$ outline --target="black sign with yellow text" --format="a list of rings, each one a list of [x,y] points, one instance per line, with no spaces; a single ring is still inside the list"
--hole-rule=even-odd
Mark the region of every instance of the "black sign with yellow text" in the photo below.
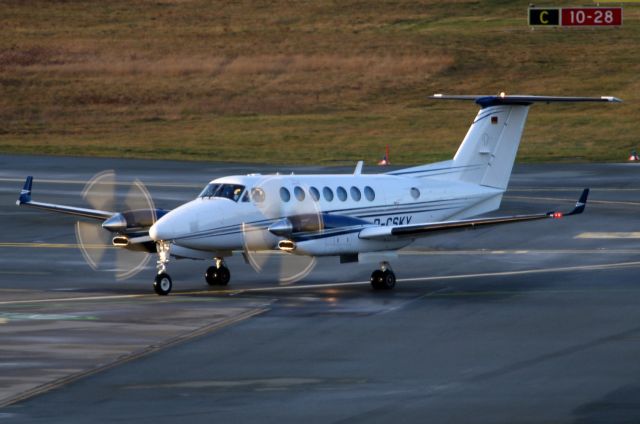
[[[529,26],[560,26],[560,8],[529,8]]]

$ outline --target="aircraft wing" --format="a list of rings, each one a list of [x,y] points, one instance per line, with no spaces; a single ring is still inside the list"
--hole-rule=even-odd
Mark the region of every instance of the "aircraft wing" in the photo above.
[[[32,201],[31,195],[33,180],[33,176],[28,176],[25,182],[24,186],[16,203],[19,206],[26,206],[61,213],[99,220],[104,221],[117,214],[115,212],[106,211],[82,208],[70,206],[46,203]]]
[[[581,195],[573,210],[568,213],[564,213],[556,211],[534,214],[479,218],[408,225],[394,226],[376,226],[364,228],[359,234],[360,239],[383,240],[387,240],[401,238],[415,238],[439,232],[451,231],[486,227],[496,225],[544,219],[557,219],[567,216],[576,215],[582,213],[585,208],[589,191],[589,188],[583,190]]]

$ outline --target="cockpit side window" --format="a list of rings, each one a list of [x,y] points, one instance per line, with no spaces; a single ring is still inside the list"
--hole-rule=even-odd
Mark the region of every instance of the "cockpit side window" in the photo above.
[[[218,197],[226,198],[236,202],[240,199],[245,187],[241,185],[231,184],[220,184],[210,183],[199,196],[203,198]]]
[[[202,198],[207,197],[212,197],[220,186],[220,184],[210,183],[203,190],[198,196]]]

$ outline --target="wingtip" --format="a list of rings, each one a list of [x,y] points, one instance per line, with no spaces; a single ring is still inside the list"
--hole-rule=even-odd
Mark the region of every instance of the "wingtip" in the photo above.
[[[28,176],[25,181],[25,183],[22,190],[21,191],[20,196],[16,203],[18,205],[19,205],[30,202],[31,200],[31,195],[33,180],[33,176]]]
[[[590,189],[589,188],[585,188],[581,194],[581,195],[576,204],[574,210],[567,214],[565,215],[573,215],[582,213],[585,210]]]

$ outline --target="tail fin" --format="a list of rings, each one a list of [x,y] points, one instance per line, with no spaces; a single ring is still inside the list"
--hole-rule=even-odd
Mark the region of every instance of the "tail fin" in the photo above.
[[[450,178],[500,189],[506,189],[513,166],[528,113],[529,106],[535,102],[620,102],[616,97],[601,97],[597,98],[583,97],[562,97],[521,95],[507,96],[503,94],[496,96],[455,96],[436,94],[431,99],[458,100],[473,100],[482,107],[469,129],[451,164],[451,170],[456,172],[449,174]]]

